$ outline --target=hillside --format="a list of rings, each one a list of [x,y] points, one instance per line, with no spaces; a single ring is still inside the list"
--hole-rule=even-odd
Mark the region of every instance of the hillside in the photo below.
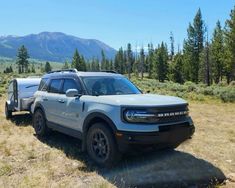
[[[28,50],[31,58],[42,60],[56,61],[61,62],[65,61],[67,59],[71,59],[76,48],[78,49],[79,53],[83,55],[86,59],[90,59],[94,57],[101,58],[101,50],[103,50],[108,58],[113,58],[116,52],[113,48],[98,40],[92,39],[84,39],[58,32],[44,32],[37,34],[32,34],[24,36],[4,36],[0,37],[0,56],[12,58],[16,58],[15,57],[17,53],[17,49],[24,44]]]

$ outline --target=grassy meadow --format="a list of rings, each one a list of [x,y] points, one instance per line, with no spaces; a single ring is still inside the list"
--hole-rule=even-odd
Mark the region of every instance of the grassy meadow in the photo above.
[[[188,82],[183,85],[169,82],[161,83],[155,80],[144,78],[144,81],[133,77],[132,81],[144,92],[172,95],[181,97],[189,101],[190,114],[194,120],[196,131],[192,139],[188,140],[173,151],[153,151],[145,153],[139,153],[124,156],[119,165],[111,169],[102,169],[93,164],[86,154],[81,152],[81,141],[59,133],[54,133],[46,139],[40,139],[35,136],[30,115],[23,113],[19,113],[10,120],[6,120],[4,116],[4,106],[6,95],[7,84],[11,78],[22,76],[23,77],[30,76],[31,74],[20,75],[12,73],[10,74],[1,74],[0,81],[0,187],[95,187],[157,186],[170,186],[187,187],[193,185],[197,185],[209,187],[219,186],[226,187],[235,187],[235,85],[230,85],[222,84],[218,86],[212,86],[198,85]],[[38,71],[37,75],[42,75]]]
[[[1,57],[0,58],[0,73],[3,73],[6,68],[12,66],[12,67],[15,73],[16,71],[17,73],[18,68],[17,70],[16,60],[11,58]],[[44,67],[45,65],[45,61],[42,61],[34,59],[29,59],[29,67],[30,71],[32,69],[32,65],[34,65],[36,73],[41,73],[41,67]],[[55,62],[50,62],[50,65],[55,69],[61,69],[63,65],[63,63]]]

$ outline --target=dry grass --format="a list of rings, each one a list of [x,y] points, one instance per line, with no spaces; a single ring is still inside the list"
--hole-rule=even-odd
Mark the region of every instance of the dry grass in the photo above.
[[[29,115],[19,115],[9,122],[4,117],[4,98],[0,98],[0,187],[112,187],[116,185],[122,186],[133,185],[144,185],[143,183],[150,185],[163,185],[160,183],[178,183],[174,185],[186,186],[197,183],[204,185],[210,181],[221,178],[235,172],[235,104],[214,103],[213,101],[205,104],[194,102],[190,103],[191,114],[196,126],[196,132],[194,137],[180,146],[176,151],[164,151],[134,156],[128,156],[122,161],[118,167],[110,170],[97,168],[93,166],[91,161],[87,159],[87,156],[80,151],[81,143],[77,140],[59,133],[55,133],[46,140],[39,140],[34,134]],[[225,187],[233,187],[235,184],[227,181]]]

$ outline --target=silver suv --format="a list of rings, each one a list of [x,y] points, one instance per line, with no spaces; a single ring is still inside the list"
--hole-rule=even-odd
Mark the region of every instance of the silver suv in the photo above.
[[[108,166],[112,165],[120,159],[121,154],[136,146],[140,147],[151,146],[155,148],[174,148],[193,135],[195,129],[192,120],[188,114],[188,105],[186,101],[180,98],[175,97],[149,94],[143,94],[135,85],[122,75],[112,72],[79,72],[75,69],[64,70],[51,72],[43,76],[37,92],[34,94],[35,100],[32,107],[33,117],[33,124],[35,131],[38,136],[45,136],[52,130],[54,130],[73,136],[82,140],[82,149],[87,151],[90,157],[99,165]]]

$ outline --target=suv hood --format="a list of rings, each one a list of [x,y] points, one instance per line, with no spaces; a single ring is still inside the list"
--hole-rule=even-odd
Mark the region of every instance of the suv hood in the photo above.
[[[99,96],[95,97],[93,96],[89,96],[89,99],[95,102],[100,103],[113,105],[122,106],[150,106],[173,105],[182,104],[186,104],[188,103],[184,100],[178,97],[168,96],[163,95],[147,94],[132,94],[130,95],[113,95]]]

